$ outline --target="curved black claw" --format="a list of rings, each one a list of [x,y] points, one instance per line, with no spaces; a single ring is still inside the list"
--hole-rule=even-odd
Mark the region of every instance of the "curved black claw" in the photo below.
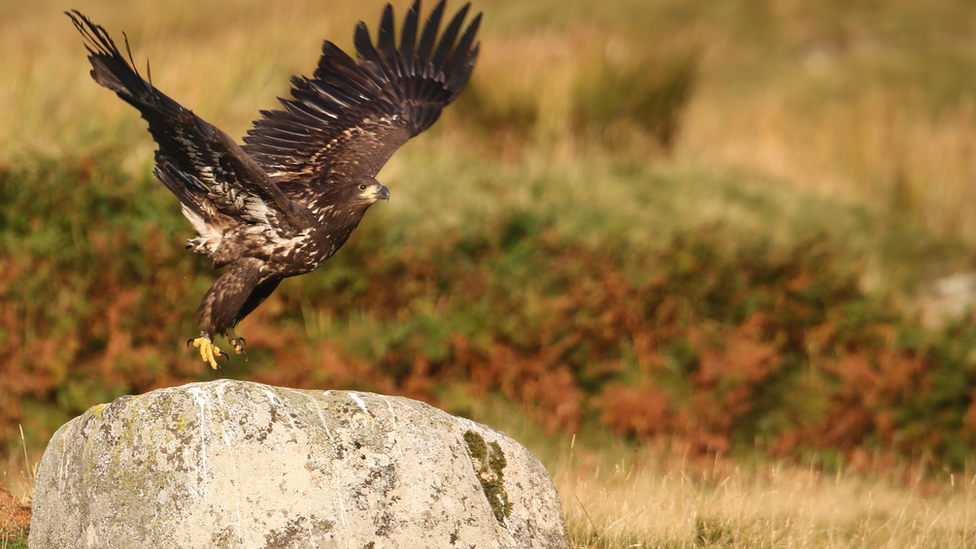
[[[246,344],[246,340],[242,337],[235,337],[229,340],[234,349],[237,354],[243,354],[245,358],[245,361],[248,361],[248,353],[243,349]]]
[[[219,356],[226,358],[228,361],[229,359],[229,354],[224,351],[220,349],[216,349],[219,351]]]
[[[196,338],[189,338],[186,343],[186,347],[189,348]]]

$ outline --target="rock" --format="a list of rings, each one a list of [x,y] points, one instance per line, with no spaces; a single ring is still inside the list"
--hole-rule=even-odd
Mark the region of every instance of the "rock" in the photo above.
[[[959,319],[969,312],[976,309],[976,272],[960,272],[933,281],[919,297],[917,301],[918,315],[923,326],[930,330],[937,331],[942,329],[951,322]]]
[[[36,480],[29,545],[33,549],[71,547],[265,547],[269,548],[500,547],[568,547],[559,499],[545,468],[528,450],[500,432],[410,399],[357,392],[296,390],[238,381],[223,380],[163,389],[94,407],[58,429],[43,455]]]

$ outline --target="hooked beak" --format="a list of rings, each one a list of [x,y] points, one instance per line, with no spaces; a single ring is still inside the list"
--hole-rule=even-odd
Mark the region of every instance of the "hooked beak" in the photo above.
[[[361,193],[363,197],[374,202],[380,200],[389,200],[390,196],[389,190],[381,184],[377,183],[370,186]]]

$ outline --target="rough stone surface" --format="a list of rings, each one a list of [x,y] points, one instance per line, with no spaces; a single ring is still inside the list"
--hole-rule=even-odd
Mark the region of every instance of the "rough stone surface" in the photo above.
[[[931,283],[918,297],[916,306],[919,318],[924,326],[934,331],[942,330],[951,322],[962,318],[969,310],[976,309],[976,272],[960,272],[938,279]]]
[[[528,450],[500,432],[410,399],[357,392],[296,390],[245,382],[222,380],[163,389],[94,407],[58,429],[42,457],[35,488],[29,546],[33,549],[61,547],[222,547],[417,548],[568,547],[559,499],[546,470]]]

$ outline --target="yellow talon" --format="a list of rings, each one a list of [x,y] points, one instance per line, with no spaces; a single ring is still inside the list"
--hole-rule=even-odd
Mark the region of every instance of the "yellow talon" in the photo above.
[[[213,343],[209,337],[202,336],[192,340],[193,347],[199,347],[201,356],[204,362],[209,363],[213,370],[220,369],[216,361],[216,356],[227,355]]]

